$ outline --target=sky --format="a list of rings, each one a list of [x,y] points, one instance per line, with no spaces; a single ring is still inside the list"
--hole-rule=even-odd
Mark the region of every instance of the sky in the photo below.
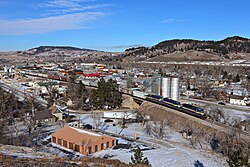
[[[93,49],[111,51],[122,51],[127,48],[141,46],[151,46],[165,40],[176,39],[220,40],[230,36],[241,36],[250,38],[250,12],[249,8],[250,4],[250,0],[151,0],[0,0],[0,51],[21,50],[25,50],[43,45],[62,46],[70,46]]]

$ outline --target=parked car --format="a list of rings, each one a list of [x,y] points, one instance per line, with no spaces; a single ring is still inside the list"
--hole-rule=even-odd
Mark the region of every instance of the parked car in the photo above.
[[[218,104],[223,105],[227,105],[223,102],[219,102]]]

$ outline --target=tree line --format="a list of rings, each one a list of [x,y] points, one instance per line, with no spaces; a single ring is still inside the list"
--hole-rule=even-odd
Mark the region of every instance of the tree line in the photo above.
[[[231,53],[250,53],[250,40],[246,38],[244,38],[237,36],[233,36],[235,37],[230,37],[220,41],[203,41],[188,39],[180,39],[168,40],[161,42],[158,44],[152,47],[145,47],[131,48],[126,50],[126,56],[144,55],[149,54],[150,56],[148,57],[153,57],[158,55],[171,53],[177,51],[186,51],[193,50],[204,51],[208,51],[208,50],[216,53],[227,58],[229,58],[228,54]]]

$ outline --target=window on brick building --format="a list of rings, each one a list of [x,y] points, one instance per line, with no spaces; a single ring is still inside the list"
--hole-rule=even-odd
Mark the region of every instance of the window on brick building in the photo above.
[[[91,154],[92,152],[92,147],[89,147],[88,149],[88,153]]]
[[[69,149],[72,149],[73,151],[73,143],[70,143],[69,141]]]
[[[104,144],[102,142],[101,146],[101,150],[105,149],[104,148]]]
[[[80,150],[80,146],[79,145],[75,145],[75,151],[79,152]]]
[[[99,151],[98,150],[98,145],[96,145],[95,148],[95,152]]]
[[[55,143],[56,143],[56,137],[52,137],[52,142]]]
[[[62,145],[62,140],[60,139],[58,139],[58,144],[61,145]]]
[[[63,140],[63,146],[67,148],[67,141]]]

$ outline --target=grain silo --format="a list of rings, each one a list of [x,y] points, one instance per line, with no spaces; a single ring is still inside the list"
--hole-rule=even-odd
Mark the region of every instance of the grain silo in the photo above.
[[[172,78],[171,79],[171,99],[175,100],[179,100],[180,93],[179,92],[179,82],[180,82],[179,78],[174,77]]]
[[[169,98],[171,97],[171,78],[169,77],[163,77],[161,81],[161,87],[162,95],[165,99],[166,97]]]
[[[160,95],[161,91],[161,78],[159,77],[155,79],[154,80],[154,81],[151,87],[151,93],[153,94]]]

